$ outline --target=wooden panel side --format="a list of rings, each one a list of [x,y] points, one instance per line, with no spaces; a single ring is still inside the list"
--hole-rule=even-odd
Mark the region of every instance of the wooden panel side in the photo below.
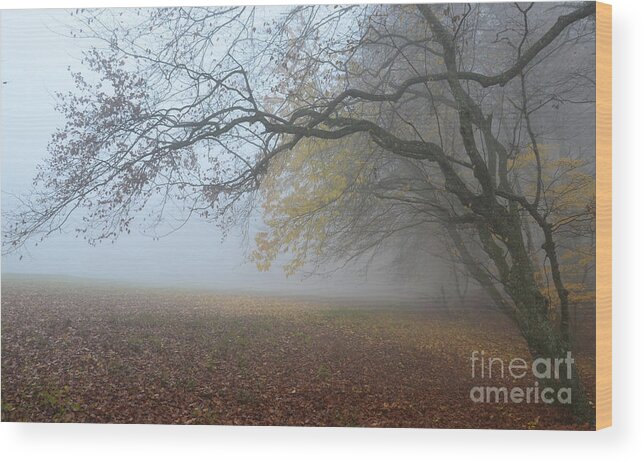
[[[611,192],[612,170],[612,44],[611,36],[612,14],[611,5],[597,3],[596,16],[596,205],[597,209],[596,258],[596,414],[596,429],[611,426],[612,422],[612,216],[612,197]]]

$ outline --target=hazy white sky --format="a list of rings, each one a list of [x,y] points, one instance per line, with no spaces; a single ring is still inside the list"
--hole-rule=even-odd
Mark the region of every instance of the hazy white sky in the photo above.
[[[222,244],[219,230],[210,224],[194,220],[177,232],[158,241],[138,231],[123,237],[115,244],[104,244],[92,247],[70,234],[56,236],[35,247],[32,243],[21,261],[17,255],[2,256],[2,273],[38,273],[101,278],[166,285],[211,287],[217,289],[271,291],[275,289],[288,292],[311,291],[325,294],[357,291],[372,294],[408,294],[408,289],[389,279],[386,268],[372,273],[367,277],[347,277],[346,273],[330,280],[303,280],[299,277],[286,278],[279,269],[262,274],[243,258],[246,250],[239,231],[233,231]],[[47,144],[52,132],[64,122],[54,109],[54,93],[73,88],[68,67],[79,69],[80,48],[88,43],[65,37],[64,32],[71,19],[67,10],[15,10],[1,12],[0,27],[1,78],[2,82],[0,119],[2,167],[2,208],[11,208],[15,202],[11,195],[28,191],[38,163],[45,157]]]

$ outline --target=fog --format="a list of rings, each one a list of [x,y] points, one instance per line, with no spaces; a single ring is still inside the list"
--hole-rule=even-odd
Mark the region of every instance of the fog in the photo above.
[[[2,274],[33,274],[88,278],[145,285],[181,287],[231,291],[349,296],[363,296],[392,299],[430,296],[448,281],[448,272],[438,260],[424,270],[420,278],[397,277],[388,257],[371,263],[367,271],[363,268],[364,262],[321,276],[306,277],[302,274],[286,277],[278,264],[268,272],[260,272],[246,258],[256,223],[251,223],[247,235],[239,228],[233,228],[224,240],[218,227],[195,217],[179,230],[158,240],[150,233],[137,228],[129,235],[121,236],[114,244],[104,243],[92,247],[69,231],[52,236],[41,243],[31,242],[22,252],[2,256]],[[2,207],[5,211],[17,205],[16,197],[29,191],[39,162],[46,156],[46,147],[54,130],[64,122],[54,108],[54,93],[72,90],[73,84],[68,67],[80,69],[80,49],[88,44],[86,39],[72,39],[63,35],[70,18],[67,10],[3,11],[1,15],[1,93]]]

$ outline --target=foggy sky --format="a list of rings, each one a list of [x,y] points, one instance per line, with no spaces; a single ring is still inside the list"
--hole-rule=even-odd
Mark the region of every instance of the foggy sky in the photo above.
[[[431,292],[444,276],[438,267],[419,284],[416,280],[402,284],[399,278],[392,277],[390,268],[382,265],[366,274],[355,275],[352,269],[339,272],[330,278],[310,278],[303,281],[301,276],[285,277],[278,265],[268,273],[259,273],[253,264],[246,261],[247,244],[243,241],[241,231],[233,229],[222,244],[220,231],[213,225],[195,218],[175,233],[156,241],[136,228],[130,234],[120,237],[116,244],[104,243],[93,247],[70,233],[57,235],[36,246],[32,241],[21,261],[18,255],[2,256],[2,273],[31,273],[83,277],[178,287],[205,287],[219,290],[297,293],[303,292],[327,295],[364,294],[371,296],[407,296],[419,292]],[[46,156],[46,147],[51,135],[65,121],[54,110],[54,93],[74,88],[68,68],[83,69],[79,62],[81,47],[89,45],[86,40],[75,40],[62,35],[70,19],[68,10],[1,11],[0,44],[2,82],[0,116],[2,171],[2,209],[11,209],[17,202],[12,196],[28,192],[38,163]]]

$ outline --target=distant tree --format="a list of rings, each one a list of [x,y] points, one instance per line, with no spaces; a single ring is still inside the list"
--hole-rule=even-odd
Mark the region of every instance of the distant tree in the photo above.
[[[353,258],[375,250],[387,239],[402,235],[420,242],[428,227],[439,230],[463,269],[518,326],[534,356],[561,357],[570,349],[570,286],[579,284],[579,276],[563,272],[582,261],[587,274],[592,265],[593,173],[581,151],[594,149],[592,143],[566,132],[566,144],[541,140],[547,120],[557,111],[564,113],[566,127],[593,110],[593,73],[594,3],[564,4],[299,6],[275,10],[240,7],[80,11],[83,25],[73,33],[101,40],[104,45],[86,51],[83,62],[91,72],[74,74],[76,90],[59,96],[58,108],[68,121],[51,139],[48,158],[36,176],[34,189],[15,216],[5,218],[5,250],[16,250],[35,234],[46,236],[62,228],[76,210],[82,212],[83,224],[76,230],[91,242],[116,239],[146,210],[160,221],[167,203],[179,204],[188,217],[197,214],[218,221],[224,228],[249,213],[252,198],[262,195],[267,229],[258,235],[254,260],[265,270],[282,251],[292,256],[286,271],[296,271],[308,262]],[[578,414],[589,418],[591,411],[577,376],[573,379]]]

